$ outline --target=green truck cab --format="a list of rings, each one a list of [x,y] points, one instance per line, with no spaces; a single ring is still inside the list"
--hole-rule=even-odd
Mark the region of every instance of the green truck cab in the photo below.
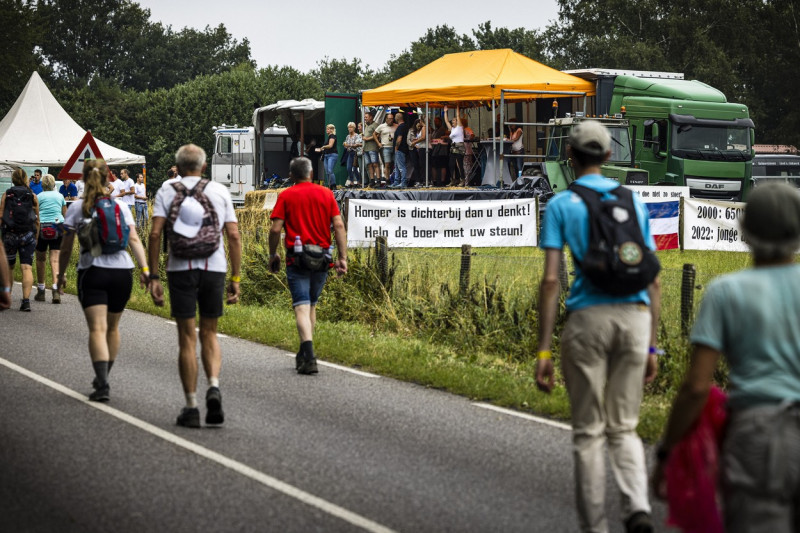
[[[682,74],[653,72],[588,69],[569,73],[595,82],[597,87],[594,107],[598,115],[620,114],[628,121],[635,153],[635,164],[648,172],[650,184],[688,186],[692,197],[720,200],[743,201],[751,185],[754,135],[754,126],[746,106],[728,101],[722,92],[702,82],[684,79]]]
[[[611,155],[609,159],[601,168],[602,175],[626,185],[647,185],[649,180],[647,171],[636,167],[632,155],[632,146],[629,125],[629,121],[619,118],[587,118],[580,112],[575,115],[562,118],[551,119],[548,125],[550,132],[547,155],[542,165],[542,170],[554,192],[566,190],[571,182],[575,180],[574,170],[567,158],[566,151],[567,139],[572,128],[581,122],[587,120],[596,120],[604,124],[608,129],[611,136]]]

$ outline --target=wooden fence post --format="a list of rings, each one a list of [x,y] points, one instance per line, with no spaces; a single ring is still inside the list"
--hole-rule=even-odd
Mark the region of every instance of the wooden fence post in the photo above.
[[[388,281],[388,248],[386,236],[378,236],[376,239],[376,255],[377,265],[380,282],[385,286]]]
[[[562,251],[560,264],[559,265],[559,277],[561,292],[566,293],[569,288],[569,283],[567,267],[567,258],[566,254]]]
[[[471,245],[464,244],[461,248],[459,287],[460,293],[463,297],[467,294],[469,287],[470,279],[471,257]]]
[[[694,308],[694,292],[696,277],[696,267],[692,264],[684,264],[682,273],[681,296],[681,328],[683,336],[688,336],[691,325],[693,308]]]

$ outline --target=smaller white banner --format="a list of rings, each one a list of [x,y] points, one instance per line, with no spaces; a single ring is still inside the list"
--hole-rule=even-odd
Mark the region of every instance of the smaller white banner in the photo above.
[[[476,247],[536,247],[537,241],[535,199],[513,199],[509,200],[448,201],[349,200],[347,214],[348,246],[357,247],[371,246],[377,236],[385,236],[391,247],[426,247],[430,248],[457,247],[466,244]]]
[[[685,198],[683,214],[683,249],[688,250],[708,250],[748,252],[749,248],[742,239],[739,221],[746,204],[741,202],[725,202],[699,199],[695,198]]]

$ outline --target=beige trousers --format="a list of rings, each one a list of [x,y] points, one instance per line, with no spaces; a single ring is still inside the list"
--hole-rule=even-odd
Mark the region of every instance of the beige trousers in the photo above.
[[[563,373],[571,403],[577,508],[581,532],[607,533],[608,526],[605,510],[605,472],[604,449],[607,443],[613,474],[622,497],[622,514],[625,519],[637,511],[650,512],[644,449],[636,430],[638,422],[650,336],[651,315],[647,307],[640,304],[593,305],[570,314],[564,329],[561,348]]]

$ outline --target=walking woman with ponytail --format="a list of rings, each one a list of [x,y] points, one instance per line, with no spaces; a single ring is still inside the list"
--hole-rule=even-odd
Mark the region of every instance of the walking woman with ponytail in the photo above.
[[[133,262],[126,248],[109,253],[102,253],[102,244],[95,239],[81,237],[80,256],[77,268],[77,281],[78,297],[84,311],[89,331],[89,350],[96,377],[93,382],[94,392],[88,397],[92,401],[106,402],[110,400],[108,374],[119,351],[120,344],[119,321],[131,294]],[[58,287],[62,295],[66,283],[66,273],[72,252],[75,235],[91,222],[98,200],[107,199],[108,169],[103,160],[89,160],[84,163],[83,178],[85,185],[84,196],[70,205],[65,216],[65,231],[60,252]],[[142,270],[140,276],[140,281],[144,287],[149,279],[146,256],[136,230],[133,216],[128,206],[119,200],[110,200],[115,203],[122,223],[128,227],[128,244]]]

